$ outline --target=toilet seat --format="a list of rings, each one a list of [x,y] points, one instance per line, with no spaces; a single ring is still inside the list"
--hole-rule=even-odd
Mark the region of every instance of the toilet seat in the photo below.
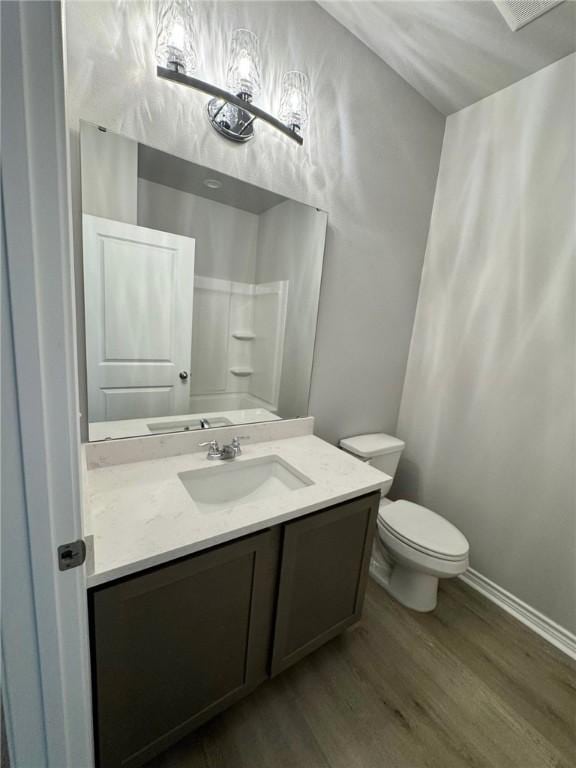
[[[410,548],[430,557],[453,562],[458,562],[468,559],[469,547],[467,540],[459,530],[448,521],[429,509],[405,500],[400,500],[395,502],[380,505],[378,516],[378,524],[387,534]]]

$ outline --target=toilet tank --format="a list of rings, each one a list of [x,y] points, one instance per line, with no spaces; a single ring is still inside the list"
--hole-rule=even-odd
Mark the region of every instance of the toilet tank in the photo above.
[[[340,441],[340,448],[356,456],[362,460],[367,461],[373,466],[394,478],[396,471],[405,443],[398,438],[382,433],[374,433],[345,438]]]

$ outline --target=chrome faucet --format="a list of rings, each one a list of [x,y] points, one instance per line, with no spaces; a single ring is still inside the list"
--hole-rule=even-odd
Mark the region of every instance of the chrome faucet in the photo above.
[[[214,460],[218,459],[223,460],[232,460],[242,453],[240,441],[242,439],[248,439],[248,436],[235,436],[230,444],[223,445],[221,449],[216,439],[215,440],[199,443],[199,447],[209,446],[207,457],[208,460]]]
[[[202,416],[199,420],[200,425],[201,429],[211,428],[211,425],[208,419]]]
[[[219,445],[216,439],[211,441],[209,441],[198,443],[199,447],[210,446],[207,454],[207,459],[212,460],[221,458],[221,453]]]

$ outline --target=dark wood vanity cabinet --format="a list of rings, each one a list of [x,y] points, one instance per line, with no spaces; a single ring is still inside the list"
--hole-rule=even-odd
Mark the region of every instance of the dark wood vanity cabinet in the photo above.
[[[363,497],[299,519],[285,525],[271,664],[271,675],[277,674],[320,646],[360,619],[380,494]]]
[[[270,639],[273,625],[277,565],[281,532],[276,528],[184,559],[93,591],[91,595],[93,676],[98,766],[106,768],[139,766],[254,687],[267,677]]]
[[[278,673],[359,619],[379,498],[379,494],[371,494],[270,529],[91,590],[90,600],[95,730],[98,768],[136,768],[257,686],[269,676]]]

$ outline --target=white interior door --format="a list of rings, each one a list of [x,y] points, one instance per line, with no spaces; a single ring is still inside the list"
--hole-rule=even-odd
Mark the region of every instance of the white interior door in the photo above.
[[[85,214],[83,219],[84,279],[88,397],[88,421],[93,422],[186,413],[189,409],[195,239]]]

